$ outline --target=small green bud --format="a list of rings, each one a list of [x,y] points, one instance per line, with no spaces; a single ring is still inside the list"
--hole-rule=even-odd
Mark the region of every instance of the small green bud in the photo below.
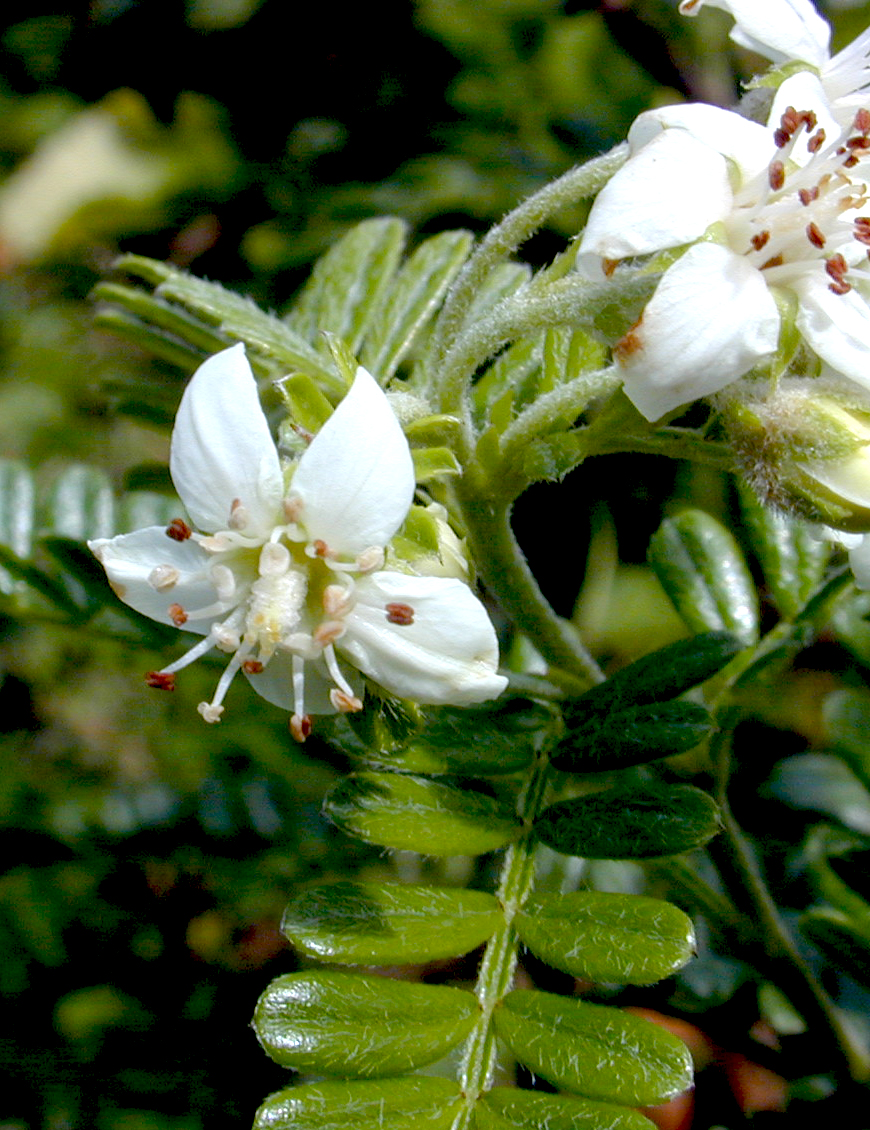
[[[737,457],[752,487],[763,501],[793,515],[840,530],[855,533],[870,532],[870,401],[824,377],[817,379],[786,379],[767,397],[747,397],[742,390],[729,395],[722,403],[723,417]]]

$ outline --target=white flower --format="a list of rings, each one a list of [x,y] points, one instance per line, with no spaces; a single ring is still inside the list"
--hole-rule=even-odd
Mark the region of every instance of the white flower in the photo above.
[[[841,123],[845,125],[865,98],[870,81],[870,28],[832,58],[829,48],[832,28],[809,0],[681,0],[680,13],[695,16],[705,4],[724,10],[734,17],[736,23],[730,34],[731,39],[777,64],[805,63],[817,74],[821,89]]]
[[[628,133],[633,154],[597,197],[579,249],[578,267],[588,273],[610,273],[620,259],[690,246],[664,273],[638,324],[615,346],[615,358],[624,375],[626,394],[650,421],[727,385],[773,354],[779,342],[782,306],[796,308],[795,323],[808,346],[838,373],[870,389],[870,311],[862,292],[870,233],[870,191],[866,180],[870,142],[870,112],[860,109],[847,130],[841,132],[823,98],[809,105],[798,100],[807,90],[803,74],[784,81],[778,96],[788,107],[766,127],[726,110],[700,104],[670,107],[641,114]]]
[[[409,446],[382,390],[361,367],[349,391],[289,473],[288,485],[241,344],[209,358],[193,376],[183,395],[173,431],[170,464],[173,481],[196,530],[181,521],[89,543],[121,600],[148,617],[204,636],[183,657],[149,676],[150,685],[171,688],[175,673],[215,647],[231,655],[211,702],[198,706],[205,721],[218,722],[227,690],[239,669],[266,700],[292,710],[291,729],[300,741],[310,732],[310,714],[361,709],[361,679],[339,667],[339,655],[389,692],[424,703],[464,705],[495,698],[507,684],[497,673],[497,641],[485,609],[465,584],[455,579],[383,571],[385,546],[405,521],[416,485]]]

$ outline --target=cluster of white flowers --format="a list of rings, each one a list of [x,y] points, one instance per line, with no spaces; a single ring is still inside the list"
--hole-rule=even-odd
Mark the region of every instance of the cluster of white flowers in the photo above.
[[[241,344],[207,359],[190,380],[179,407],[172,438],[170,464],[173,481],[194,528],[181,521],[89,543],[119,597],[139,613],[203,636],[183,657],[147,678],[153,687],[172,688],[175,673],[215,647],[231,655],[211,701],[198,706],[205,721],[218,722],[227,690],[240,669],[263,698],[292,711],[291,730],[299,741],[309,735],[312,714],[356,711],[362,707],[362,673],[389,692],[422,703],[466,705],[498,697],[507,681],[497,673],[498,651],[494,630],[482,604],[462,580],[384,570],[385,548],[406,519],[416,487],[409,445],[383,391],[368,372],[359,367],[352,387],[297,462],[283,468],[259,401],[256,384]]]

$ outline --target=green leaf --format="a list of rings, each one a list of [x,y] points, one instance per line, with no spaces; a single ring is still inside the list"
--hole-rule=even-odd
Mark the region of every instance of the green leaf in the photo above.
[[[506,996],[494,1014],[495,1030],[519,1061],[555,1085],[593,1099],[635,1105],[656,1105],[674,1097],[692,1085],[692,1061],[686,1045],[672,1034],[643,1019],[611,1008],[532,990],[515,990]]]
[[[763,505],[748,485],[738,482],[742,512],[751,536],[752,546],[761,565],[766,583],[778,610],[784,618],[792,620],[801,612],[817,587],[821,584],[832,549],[831,544],[815,535],[808,524]]]
[[[353,774],[341,780],[329,793],[324,803],[324,811],[340,829],[367,842],[399,850],[408,850],[434,856],[455,855],[477,855],[497,850],[518,837],[523,827],[511,811],[490,796],[423,777],[395,773],[370,771]]]
[[[286,908],[281,929],[291,942],[305,954],[321,961],[357,964],[419,963],[462,955],[482,944],[504,923],[501,907],[493,895],[480,891],[397,884],[343,881],[315,886],[300,893]]]
[[[461,474],[462,467],[454,453],[446,447],[413,448],[412,453],[416,482],[421,483],[427,483],[434,479]]]
[[[706,708],[682,700],[633,707],[622,711],[613,711],[602,717],[593,715],[586,723],[571,729],[566,739],[557,746],[551,762],[558,769],[582,773],[595,772],[624,768],[693,749],[710,733],[711,718]]]
[[[705,632],[675,642],[642,657],[566,705],[566,720],[569,725],[584,723],[593,715],[601,715],[639,705],[669,700],[704,682],[722,669],[742,648],[740,640],[729,632]]]
[[[665,520],[651,539],[649,550],[649,560],[667,594],[689,627],[694,631],[729,630],[748,646],[757,640],[759,627],[758,597],[745,558],[731,533],[712,516],[699,510],[687,510],[674,518]]]
[[[595,859],[643,859],[680,854],[702,846],[719,831],[718,809],[712,798],[694,786],[680,785],[667,787],[650,784],[642,787],[617,787],[560,802],[548,808],[536,822],[535,832],[544,843],[560,853]]]
[[[83,541],[90,538],[111,537],[116,529],[114,498],[110,482],[102,471],[83,465],[71,465],[63,470],[52,483],[45,497],[42,524],[46,531],[59,536]]]
[[[866,938],[870,939],[870,904],[844,881],[832,864],[832,860],[845,862],[848,866],[850,854],[856,858],[852,865],[863,877],[867,843],[866,838],[824,825],[816,825],[808,836],[805,851],[813,884],[819,896],[851,919],[855,926]]]
[[[692,921],[678,908],[658,899],[637,895],[585,891],[562,894],[537,894],[529,899],[513,921],[522,942],[538,957],[555,968],[590,981],[646,985],[665,978],[684,966],[695,953],[695,937]]]
[[[846,827],[864,835],[870,835],[870,794],[848,766],[837,755],[821,754],[796,754],[782,760],[775,766],[765,790],[793,808],[820,812],[840,822]]]
[[[400,219],[386,217],[364,221],[353,228],[318,260],[306,285],[284,320],[286,327],[303,339],[317,345],[324,330],[342,338],[354,354],[358,354],[373,315],[394,283],[407,235],[407,225]]]
[[[860,984],[870,987],[870,932],[838,909],[830,907],[817,907],[809,910],[799,918],[798,923],[801,931],[824,955],[836,967],[844,970]]]
[[[827,696],[822,707],[822,715],[825,734],[837,752],[866,788],[870,791],[870,753],[867,736],[870,731],[870,696],[865,690],[841,689]]]
[[[412,1077],[402,1079],[338,1081],[308,1084],[289,1088],[269,1096],[256,1113],[253,1130],[450,1130],[463,1102],[457,1083],[442,1078]]]
[[[448,231],[426,240],[409,258],[393,281],[380,307],[372,317],[368,334],[360,355],[360,362],[383,382],[392,376],[400,363],[413,347],[420,332],[435,314],[449,286],[469,254],[473,241],[471,234],[464,231]]]
[[[519,1090],[515,1088],[499,1087],[487,1092],[475,1106],[474,1117],[476,1130],[654,1130],[654,1124],[637,1111],[571,1096]]]
[[[273,981],[260,998],[254,1016],[254,1029],[266,1052],[281,1066],[308,1073],[362,1077],[399,1075],[439,1059],[470,1033],[480,1009],[476,997],[468,991],[442,986],[419,984],[387,978],[327,970],[317,970],[282,976]]]
[[[23,463],[10,460],[0,460],[0,545],[5,546],[18,557],[26,559],[30,553],[33,535],[35,498],[35,487],[32,474]]]

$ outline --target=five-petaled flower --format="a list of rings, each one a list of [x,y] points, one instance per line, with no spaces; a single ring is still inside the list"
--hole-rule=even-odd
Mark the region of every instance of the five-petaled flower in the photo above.
[[[495,634],[484,607],[460,580],[384,570],[385,548],[407,517],[416,485],[409,447],[384,392],[364,369],[360,368],[349,391],[297,462],[284,470],[258,398],[255,380],[240,344],[207,359],[194,375],[183,394],[172,438],[169,470],[195,529],[181,521],[89,543],[122,601],[151,618],[204,636],[183,657],[147,677],[152,686],[172,688],[175,673],[215,647],[231,655],[211,701],[197,708],[208,722],[219,721],[227,689],[240,669],[263,698],[292,711],[291,730],[302,741],[311,729],[310,714],[355,711],[362,707],[362,673],[391,693],[423,703],[464,705],[492,699],[502,692],[507,681],[496,673],[498,652]],[[355,670],[342,669],[339,657]]]
[[[640,320],[614,348],[627,395],[647,418],[652,420],[696,399],[718,391],[776,353],[785,309],[807,345],[838,374],[870,388],[870,309],[863,293],[870,240],[870,187],[866,181],[870,148],[870,111],[859,109],[842,130],[822,96],[808,106],[798,99],[807,89],[804,74],[786,79],[777,93],[774,114],[766,127],[723,109],[701,104],[669,107],[640,115],[628,134],[633,154],[597,197],[579,250],[578,267],[589,274],[611,273],[620,259],[674,250],[679,256],[665,271]]]

